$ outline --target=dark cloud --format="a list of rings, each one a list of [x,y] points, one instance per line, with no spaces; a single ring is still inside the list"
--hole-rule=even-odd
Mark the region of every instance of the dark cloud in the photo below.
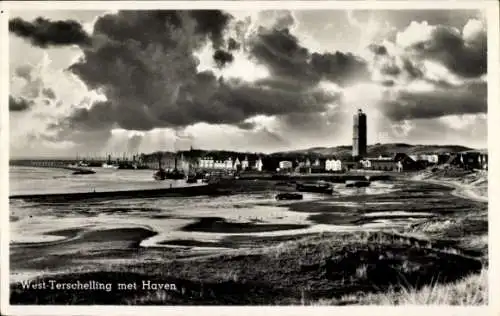
[[[471,38],[464,38],[460,32],[453,28],[446,26],[441,25],[433,27],[429,38],[417,42],[407,47],[407,51],[418,58],[432,60],[441,63],[454,73],[464,77],[476,77],[485,74],[487,70],[487,38],[486,31],[478,32]]]
[[[20,98],[16,98],[11,96],[9,96],[9,111],[12,112],[20,112],[29,110],[34,104],[33,101],[28,100],[21,97]]]
[[[244,130],[250,130],[254,129],[257,125],[256,123],[252,122],[241,122],[235,125],[237,126],[237,127]]]
[[[194,19],[197,23],[196,30],[197,33],[205,34],[209,35],[212,42],[214,48],[217,49],[223,46],[224,42],[223,37],[224,31],[232,17],[232,16],[222,11],[218,10],[193,10],[188,12]]]
[[[374,54],[379,55],[383,55],[387,54],[387,49],[384,45],[376,44],[370,44],[368,47]]]
[[[201,122],[212,124],[240,124],[253,115],[269,115],[289,113],[305,113],[324,110],[326,104],[335,101],[339,96],[326,93],[321,90],[296,84],[283,85],[280,76],[274,75],[266,82],[249,83],[239,80],[226,80],[217,77],[210,71],[198,73],[197,68],[199,62],[193,53],[210,42],[215,47],[220,47],[226,23],[231,18],[222,13],[185,11],[127,11],[105,15],[95,22],[93,46],[83,48],[84,56],[69,69],[80,77],[89,88],[98,90],[106,95],[108,101],[95,103],[89,108],[78,109],[60,125],[73,129],[97,129],[117,127],[130,130],[149,130],[161,127],[179,128]],[[231,58],[228,52],[221,49],[214,56],[216,60],[228,62]],[[208,26],[202,29],[200,25]]]
[[[300,45],[297,38],[287,29],[267,29],[260,27],[258,34],[251,44],[251,52],[257,61],[267,66],[274,76],[287,80],[299,81],[303,85],[313,86],[323,79],[331,81],[341,85],[347,85],[361,81],[367,80],[369,76],[366,63],[359,58],[349,53],[345,54],[340,52],[319,54],[320,53],[312,53],[306,48]]]
[[[415,79],[422,78],[424,75],[423,71],[418,67],[412,63],[409,59],[405,58],[402,58],[403,63],[403,67],[402,67],[404,71],[408,76],[411,79]]]
[[[214,53],[213,58],[216,63],[218,67],[223,67],[227,64],[232,62],[234,59],[233,55],[230,53],[226,51],[222,50],[218,50]]]
[[[337,53],[325,53],[323,54],[313,53],[311,57],[311,67],[324,78],[344,86],[351,84],[369,80],[370,76],[365,61],[350,53],[335,52]]]
[[[44,48],[51,46],[59,46],[76,44],[77,45],[85,45],[90,43],[89,35],[86,33],[81,24],[76,21],[71,20],[57,21],[53,21],[40,17],[31,22],[26,21],[20,18],[16,18],[9,20],[9,31],[20,37],[30,40],[33,45]]]
[[[250,45],[251,47],[251,53],[259,63],[266,65],[269,69],[273,76],[284,78],[293,78],[301,81],[305,83],[315,83],[319,80],[319,76],[308,63],[310,56],[308,49],[303,47],[299,44],[298,39],[287,29],[268,29],[260,27],[257,35]]]
[[[50,88],[43,88],[42,91],[43,96],[44,96],[49,99],[54,100],[56,99],[56,96],[54,90]]]
[[[383,109],[388,118],[394,121],[398,121],[412,119],[418,119],[435,118],[443,116],[459,114],[475,114],[487,112],[487,88],[486,83],[482,82],[472,83],[457,87],[437,87],[437,90],[420,92],[401,91],[395,100],[392,100],[385,103]]]
[[[234,50],[238,50],[241,46],[241,44],[237,42],[234,38],[229,38],[228,43],[228,50],[230,51]]]

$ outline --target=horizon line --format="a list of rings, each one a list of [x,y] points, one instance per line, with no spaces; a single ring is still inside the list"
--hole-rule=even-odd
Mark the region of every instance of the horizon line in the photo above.
[[[338,145],[334,146],[316,146],[305,148],[298,148],[285,150],[281,150],[269,152],[263,151],[245,151],[229,149],[219,149],[193,148],[179,151],[201,150],[202,151],[222,151],[251,154],[264,154],[269,155],[277,153],[290,153],[296,151],[308,151],[318,149],[322,149],[346,147],[352,147],[352,145]],[[368,144],[367,147],[381,145],[405,145],[415,147],[420,146],[453,147],[451,146],[460,147],[464,147],[473,150],[481,151],[488,150],[487,146],[482,148],[468,146],[457,144],[423,144],[421,143],[417,144],[401,142],[390,142],[388,143],[378,143]],[[57,159],[75,159],[75,156],[63,155],[40,155],[24,156],[18,155],[20,156],[9,156],[9,160],[20,159],[48,158]],[[168,153],[173,153],[176,151],[166,150],[154,150],[156,151],[144,152],[125,152],[126,155],[131,154],[143,154],[147,155],[159,152]],[[108,153],[104,155],[97,155],[93,157],[107,157]],[[77,157],[80,159],[92,158],[92,157]],[[115,157],[123,158],[123,153]],[[77,155],[80,156],[86,156],[84,155]]]

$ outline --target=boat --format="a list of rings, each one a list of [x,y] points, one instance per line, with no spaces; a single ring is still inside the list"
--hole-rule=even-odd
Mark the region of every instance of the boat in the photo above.
[[[118,169],[125,170],[132,170],[137,169],[135,165],[130,163],[124,162],[125,163],[121,163],[118,165]]]
[[[275,199],[278,200],[301,200],[303,199],[303,195],[298,193],[280,193],[276,195]]]
[[[167,178],[167,173],[163,168],[159,168],[159,170],[154,173],[153,178],[156,180],[166,180]]]
[[[178,180],[185,179],[185,177],[184,173],[177,170],[169,171],[164,170],[166,169],[160,168],[159,170],[154,173],[153,177],[157,180],[168,180],[166,179],[174,180]]]
[[[296,186],[297,191],[302,192],[320,193],[331,194],[333,193],[333,188],[327,183],[318,182],[314,183],[297,183]]]
[[[198,177],[195,175],[189,175],[186,179],[186,183],[197,183],[198,181]]]
[[[74,175],[80,175],[95,174],[96,172],[92,170],[88,169],[83,169],[81,170],[77,170],[72,173]]]
[[[357,188],[362,187],[366,187],[370,186],[370,181],[358,180],[360,181],[351,181],[347,180],[345,184],[346,184],[346,187],[355,187]]]
[[[71,168],[84,168],[89,167],[89,164],[82,161],[78,161],[80,162],[73,164],[69,164],[68,167]]]

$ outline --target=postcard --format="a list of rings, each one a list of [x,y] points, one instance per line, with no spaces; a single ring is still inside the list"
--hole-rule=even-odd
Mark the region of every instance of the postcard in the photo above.
[[[2,195],[2,315],[148,314],[190,315],[197,312],[219,315],[270,313],[285,315],[428,313],[493,315],[500,311],[495,286],[495,232],[494,195],[495,123],[498,118],[498,3],[491,1],[367,1],[351,2],[333,1],[201,1],[181,2],[46,1],[1,3],[2,59]]]

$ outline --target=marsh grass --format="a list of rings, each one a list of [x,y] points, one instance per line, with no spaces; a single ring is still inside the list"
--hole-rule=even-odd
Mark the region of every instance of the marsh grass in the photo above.
[[[348,304],[371,305],[488,305],[488,269],[483,269],[480,273],[470,275],[458,281],[447,284],[442,284],[435,282],[418,289],[408,284],[400,286],[399,289],[392,287],[388,290],[382,293],[371,293],[345,296],[339,299],[324,299],[306,302],[306,305],[343,305]]]

